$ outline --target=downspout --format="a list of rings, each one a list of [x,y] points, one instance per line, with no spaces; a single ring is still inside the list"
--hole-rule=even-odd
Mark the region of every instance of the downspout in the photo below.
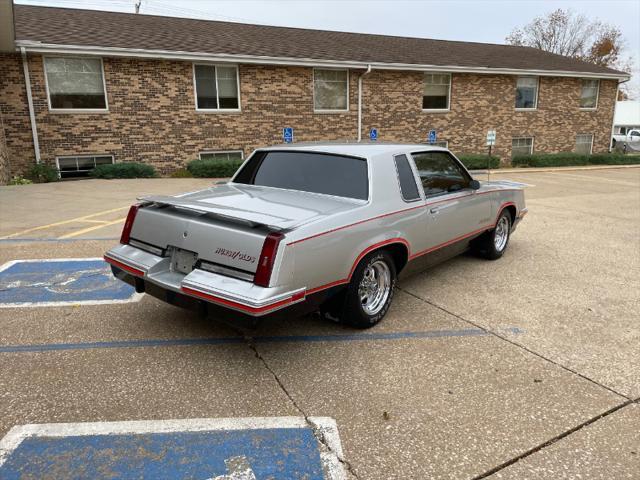
[[[613,138],[615,130],[615,116],[617,108],[618,98],[620,90],[620,85],[629,81],[631,79],[626,79],[628,80],[621,81],[619,80],[617,84],[615,99],[614,103],[614,107],[610,139],[608,151],[611,153],[613,149]]]
[[[28,103],[30,119],[32,134],[34,147],[36,162],[38,165],[41,161],[39,143],[32,95],[30,81],[26,51],[24,47],[20,47],[21,54],[26,87],[26,90]]]
[[[357,140],[359,143],[362,139],[362,81],[363,77],[369,74],[372,69],[371,64],[369,64],[366,71],[359,76],[358,81],[358,127]]]

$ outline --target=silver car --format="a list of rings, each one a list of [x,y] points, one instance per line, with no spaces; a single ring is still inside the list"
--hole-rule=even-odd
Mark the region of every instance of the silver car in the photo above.
[[[372,326],[383,318],[391,303],[398,274],[419,270],[469,249],[490,260],[502,257],[512,232],[526,213],[523,188],[510,182],[481,182],[474,180],[459,160],[446,149],[421,145],[371,143],[367,144],[298,144],[258,149],[244,162],[230,182],[204,190],[173,196],[145,196],[129,210],[120,244],[104,254],[116,277],[171,304],[209,309],[216,305],[254,316],[261,316],[295,306],[304,311],[318,309],[327,317],[361,329]]]

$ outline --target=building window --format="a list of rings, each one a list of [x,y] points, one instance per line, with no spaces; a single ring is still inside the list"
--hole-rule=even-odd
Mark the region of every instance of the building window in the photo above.
[[[533,137],[521,137],[517,138],[512,138],[512,157],[524,155],[531,155],[533,152]]]
[[[580,108],[585,109],[593,109],[597,108],[597,104],[599,91],[599,80],[583,79],[580,100]]]
[[[239,107],[238,70],[236,66],[225,66],[194,64],[194,70],[196,105],[197,110],[228,110],[239,111]]]
[[[348,102],[349,88],[348,83],[349,77],[348,70],[320,69],[314,69],[314,111],[348,111]]]
[[[537,109],[538,85],[538,77],[518,77],[517,79],[515,109]]]
[[[593,139],[593,134],[578,134],[576,137],[576,147],[575,151],[580,154],[589,155],[592,153]]]
[[[212,151],[210,152],[200,152],[198,157],[202,160],[213,160],[221,162],[227,162],[225,161],[234,162],[241,162],[243,159],[243,151]]]
[[[67,110],[107,110],[107,104],[102,62],[101,58],[75,57],[44,57],[45,74],[50,110],[60,109]]]
[[[423,98],[423,103],[422,108],[425,110],[449,110],[449,103],[451,80],[451,74],[431,73],[425,73],[424,79]]]
[[[93,169],[99,165],[111,164],[114,163],[114,157],[111,155],[81,155],[83,156],[57,157],[56,159],[57,167],[61,178],[67,178],[88,177]]]

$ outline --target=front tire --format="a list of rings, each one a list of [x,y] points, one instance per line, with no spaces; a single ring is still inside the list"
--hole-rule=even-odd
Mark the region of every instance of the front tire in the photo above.
[[[474,253],[483,258],[491,260],[495,260],[502,257],[508,245],[511,231],[512,221],[511,214],[505,208],[500,215],[496,224],[495,228],[483,234],[472,242],[471,247]]]
[[[357,328],[369,328],[380,322],[386,314],[393,299],[397,276],[394,260],[388,252],[383,250],[374,252],[368,255],[359,263],[354,272],[344,295],[344,302],[338,316],[342,323]]]

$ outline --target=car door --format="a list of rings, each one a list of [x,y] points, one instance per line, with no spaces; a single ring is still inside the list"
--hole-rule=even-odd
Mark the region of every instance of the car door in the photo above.
[[[426,212],[426,236],[423,243],[421,253],[426,253],[455,243],[471,236],[486,226],[491,223],[491,214],[492,208],[490,195],[479,194],[471,186],[472,179],[468,172],[449,151],[427,151],[412,153],[412,158],[419,176],[424,193]]]

